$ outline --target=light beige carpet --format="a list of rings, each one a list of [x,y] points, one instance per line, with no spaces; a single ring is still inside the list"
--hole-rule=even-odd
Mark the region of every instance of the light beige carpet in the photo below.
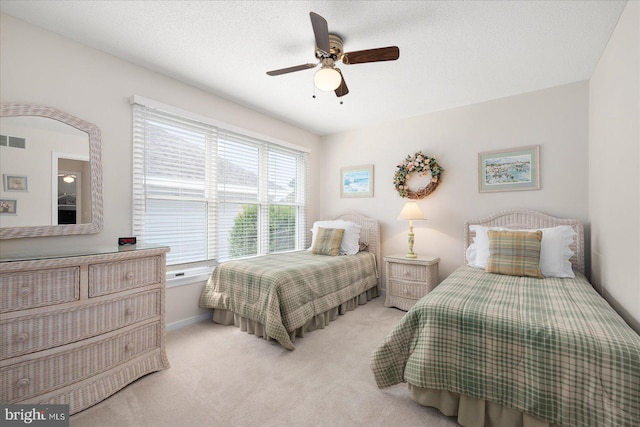
[[[237,327],[201,322],[167,334],[167,347],[170,369],[145,376],[104,401],[71,417],[71,427],[92,426],[310,426],[425,426],[442,427],[459,426],[453,418],[445,417],[437,410],[420,406],[411,400],[406,384],[378,390],[369,367],[370,356],[375,347],[404,314],[401,310],[383,307],[383,298],[379,297],[338,318],[326,328],[309,333],[303,338],[295,339],[296,351],[290,352],[278,344],[241,332]]]

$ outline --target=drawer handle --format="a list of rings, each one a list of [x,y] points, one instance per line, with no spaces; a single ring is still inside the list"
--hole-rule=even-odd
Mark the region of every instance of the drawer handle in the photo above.
[[[135,308],[133,307],[128,307],[127,309],[126,307],[125,314],[127,315],[131,315],[135,313]]]
[[[30,382],[30,379],[28,378],[22,378],[17,381],[17,385],[19,388],[23,388],[29,386]]]
[[[22,332],[15,337],[15,341],[18,343],[21,343],[27,341],[29,337],[29,334],[26,332]]]
[[[128,280],[132,280],[134,277],[134,273],[132,272],[128,272],[125,274],[125,278]]]
[[[131,343],[126,343],[124,347],[125,351],[132,351],[134,349],[134,345]]]
[[[403,291],[406,296],[408,293],[409,293],[407,288],[404,288]]]
[[[32,291],[31,288],[27,287],[23,287],[19,290],[19,294],[21,297],[25,297],[31,294]]]
[[[409,271],[405,270],[404,273],[405,276],[410,276],[411,274]]]

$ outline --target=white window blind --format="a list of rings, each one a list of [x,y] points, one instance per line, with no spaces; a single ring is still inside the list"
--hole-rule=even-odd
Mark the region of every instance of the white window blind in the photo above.
[[[133,233],[145,242],[172,246],[167,258],[168,265],[203,261],[215,258],[221,260],[306,248],[306,200],[305,196],[307,165],[306,153],[175,114],[135,103],[133,107]]]

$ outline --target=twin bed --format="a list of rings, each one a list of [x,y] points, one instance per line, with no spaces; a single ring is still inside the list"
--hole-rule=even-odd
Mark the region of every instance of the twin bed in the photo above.
[[[421,405],[436,407],[447,416],[455,416],[464,427],[618,426],[640,426],[640,338],[592,287],[585,277],[584,232],[580,221],[556,218],[529,210],[513,210],[465,223],[465,246],[467,265],[459,268],[412,308],[377,347],[370,360],[376,384],[382,389],[406,381],[412,399]],[[223,263],[216,268],[201,296],[200,306],[213,308],[213,322],[238,325],[242,330],[277,342],[292,351],[295,338],[309,331],[324,327],[338,316],[379,295],[380,230],[377,220],[352,213],[338,218],[357,224],[361,228],[360,241],[368,244],[368,249],[351,256],[324,256],[302,251]]]
[[[318,233],[316,225],[339,226],[346,224],[358,233],[353,235],[355,247],[348,255],[332,256],[316,254],[309,250],[275,254],[243,260],[223,262],[215,269],[200,297],[200,307],[213,308],[213,321],[225,325],[235,325],[244,331],[269,340],[274,339],[288,350],[294,350],[295,337],[302,337],[306,333],[326,326],[338,316],[356,308],[379,295],[380,230],[378,220],[357,214],[345,214],[330,222],[322,222],[314,224],[314,241]],[[358,249],[359,242],[363,250]]]
[[[493,257],[508,246],[510,236],[534,241],[533,233],[521,230],[541,229],[540,262],[554,277],[511,276],[504,262],[486,261],[486,268],[461,266],[410,310],[373,352],[371,365],[377,385],[382,388],[403,382],[408,383],[412,399],[422,405],[436,407],[446,415],[456,416],[462,426],[640,426],[640,338],[598,294],[584,276],[583,226],[577,221],[555,218],[535,212],[522,210],[505,212],[465,224],[465,246],[468,263],[474,265],[481,256],[484,233],[489,233]],[[545,232],[556,241],[544,241]],[[504,269],[500,274],[485,271],[494,269]],[[513,247],[507,250],[507,257],[512,256]],[[520,241],[516,246],[527,248]]]

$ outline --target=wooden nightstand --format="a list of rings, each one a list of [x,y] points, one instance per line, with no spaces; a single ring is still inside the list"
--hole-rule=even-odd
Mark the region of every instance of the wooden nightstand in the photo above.
[[[419,256],[416,258],[407,258],[403,255],[392,255],[384,257],[386,268],[386,293],[385,306],[391,307],[395,306],[403,310],[408,310],[421,298],[435,288],[438,284],[438,264],[440,259],[436,257]]]

